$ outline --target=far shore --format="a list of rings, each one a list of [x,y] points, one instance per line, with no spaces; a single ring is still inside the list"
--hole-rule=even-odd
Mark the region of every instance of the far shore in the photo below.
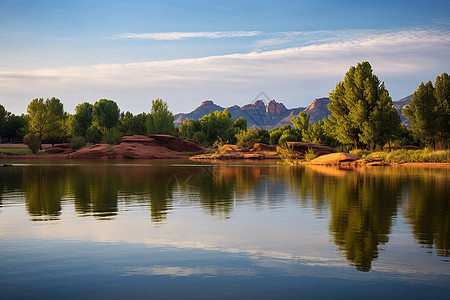
[[[156,157],[143,160],[164,161],[185,161],[187,160],[224,165],[228,164],[243,163],[247,164],[278,163],[281,158],[274,159],[274,155],[260,154],[247,157],[247,156],[226,155],[226,159],[221,157],[224,155],[213,154],[207,155],[196,155],[186,152],[178,152],[178,156],[166,157]],[[81,159],[75,159],[63,153],[58,153],[52,154],[48,153],[26,154],[2,153],[2,148],[20,149],[22,151],[26,151],[27,146],[24,144],[0,144],[0,165],[8,165],[7,161],[24,160],[63,160],[77,162]],[[383,162],[375,163],[368,163],[363,160],[358,160],[353,163],[345,162],[340,162],[331,164],[322,164],[322,166],[330,166],[348,168],[371,167],[389,166],[408,167],[416,168],[417,167],[435,168],[450,167],[450,163],[420,162],[394,163],[387,163]],[[113,158],[109,156],[101,156],[94,158],[82,159],[83,162],[89,161],[96,162],[120,161],[124,162],[137,161],[142,160],[138,158],[136,159]],[[299,161],[297,165],[304,166],[311,165],[306,161]],[[53,146],[50,144],[42,144],[44,150]]]

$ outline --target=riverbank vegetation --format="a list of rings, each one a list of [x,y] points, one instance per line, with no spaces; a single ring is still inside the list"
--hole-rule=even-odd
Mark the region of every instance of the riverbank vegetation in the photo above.
[[[292,124],[268,130],[263,128],[247,128],[247,122],[243,117],[233,121],[228,111],[217,111],[204,116],[198,120],[185,120],[178,128],[174,128],[174,117],[166,102],[160,99],[153,100],[150,112],[145,112],[135,115],[129,112],[121,112],[115,100],[101,99],[92,104],[84,102],[76,106],[74,114],[66,113],[63,104],[58,98],[45,99],[41,98],[33,99],[27,107],[27,114],[16,116],[0,105],[0,137],[3,142],[25,142],[36,152],[41,148],[41,143],[70,143],[74,149],[79,149],[87,143],[93,144],[100,143],[118,144],[122,137],[129,135],[167,134],[197,141],[207,147],[228,144],[234,144],[242,148],[252,148],[255,143],[260,143],[283,146],[289,141],[325,144],[342,152],[354,152],[361,157],[378,158],[388,161],[448,161],[448,152],[432,152],[436,150],[449,150],[450,114],[450,80],[447,72],[437,77],[435,83],[421,83],[413,95],[412,100],[403,110],[411,125],[407,127],[401,123],[390,96],[383,82],[373,72],[371,66],[367,61],[349,69],[344,78],[329,95],[331,102],[328,107],[332,114],[322,120],[311,124],[309,115],[303,111],[291,119]],[[414,145],[426,149],[419,153],[405,150],[389,151],[406,145]],[[315,153],[310,153],[309,158],[313,157]]]

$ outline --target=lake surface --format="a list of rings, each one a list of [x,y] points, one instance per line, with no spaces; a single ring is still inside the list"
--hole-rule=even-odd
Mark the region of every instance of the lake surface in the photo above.
[[[13,161],[14,167],[0,167],[0,299],[324,299],[450,299],[450,168],[375,167],[355,170],[321,167],[288,167],[269,163],[222,165],[187,162],[140,162],[108,163]]]

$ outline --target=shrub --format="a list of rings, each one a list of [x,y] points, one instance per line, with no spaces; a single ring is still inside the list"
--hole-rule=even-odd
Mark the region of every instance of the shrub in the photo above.
[[[381,161],[395,163],[418,162],[431,162],[446,163],[450,162],[450,151],[431,151],[427,149],[417,150],[411,150],[402,149],[389,152],[375,152],[368,155],[364,158],[368,161]]]
[[[367,158],[365,157],[372,153],[372,151],[365,150],[359,149],[354,149],[356,150],[352,150],[348,153],[356,155],[360,157],[362,159]]]
[[[316,158],[317,156],[318,158],[318,154],[313,150],[315,149],[309,148],[305,153],[305,159],[308,161],[310,161]]]
[[[41,146],[41,142],[39,138],[33,133],[29,132],[31,133],[29,133],[25,135],[23,140],[24,142],[32,152],[34,154],[35,154],[39,151]]]
[[[86,145],[86,141],[84,137],[80,136],[76,136],[72,138],[70,142],[70,147],[75,150],[77,150],[81,148]]]
[[[102,142],[108,144],[112,145],[116,145],[120,143],[122,138],[122,135],[120,131],[116,128],[113,128],[109,130],[105,130],[104,134],[103,132],[103,137]]]

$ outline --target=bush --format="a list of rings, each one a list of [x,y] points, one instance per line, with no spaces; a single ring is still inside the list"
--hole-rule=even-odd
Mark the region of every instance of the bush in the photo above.
[[[113,128],[109,130],[106,130],[103,135],[102,142],[108,144],[112,145],[116,145],[120,143],[122,138],[122,134],[117,128]]]
[[[356,150],[352,150],[348,153],[356,155],[360,157],[362,159],[367,158],[365,157],[372,153],[372,151],[365,150],[359,149],[354,149]]]
[[[317,156],[318,158],[318,154],[313,150],[315,149],[309,148],[305,153],[305,159],[308,161],[310,161],[316,158]]]
[[[80,136],[76,136],[72,138],[70,142],[70,147],[75,150],[77,150],[81,148],[86,145],[86,141],[84,137]]]
[[[368,155],[364,158],[368,161],[381,161],[393,163],[420,162],[425,162],[450,163],[450,151],[431,151],[427,149],[417,150],[410,150],[403,149],[399,150],[395,150],[390,152],[375,152]]]
[[[41,142],[39,138],[33,133],[29,132],[31,133],[29,133],[25,135],[23,140],[24,142],[32,152],[34,154],[35,154],[40,150],[41,146]]]

